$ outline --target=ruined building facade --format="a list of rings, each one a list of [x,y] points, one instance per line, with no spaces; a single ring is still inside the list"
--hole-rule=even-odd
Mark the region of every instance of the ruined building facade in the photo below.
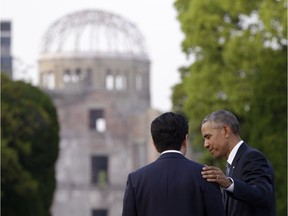
[[[150,108],[150,62],[144,47],[143,39],[136,26],[116,15],[96,10],[88,10],[70,14],[58,20],[50,26],[43,39],[42,54],[39,59],[40,86],[51,95],[57,109],[60,126],[60,152],[56,168],[57,176],[57,186],[51,211],[53,216],[121,216],[123,196],[128,173],[154,160],[157,156],[152,144],[149,129],[151,121],[160,113]]]

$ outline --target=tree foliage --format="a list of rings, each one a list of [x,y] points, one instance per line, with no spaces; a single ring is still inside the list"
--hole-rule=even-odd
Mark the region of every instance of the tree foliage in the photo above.
[[[55,163],[58,156],[59,130],[56,109],[48,96],[37,88],[21,81],[13,82],[1,73],[1,175],[1,211],[5,216],[30,215],[46,216],[50,215],[50,205],[51,205],[55,188]]]
[[[173,110],[184,112],[189,118],[192,137],[193,150],[203,151],[200,128],[200,124],[205,115],[218,109],[227,109],[235,113],[240,122],[242,138],[247,141],[250,145],[263,151],[275,168],[275,182],[276,186],[278,215],[285,215],[287,210],[287,169],[287,47],[287,2],[283,0],[234,1],[226,0],[176,0],[175,5],[182,30],[185,35],[182,45],[183,52],[189,57],[196,59],[192,64],[180,69],[181,77],[181,82],[173,87]]]

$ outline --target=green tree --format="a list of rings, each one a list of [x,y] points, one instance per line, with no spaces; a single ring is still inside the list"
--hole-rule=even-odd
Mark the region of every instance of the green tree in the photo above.
[[[39,89],[21,81],[12,81],[1,73],[1,175],[1,213],[6,216],[27,215],[47,216],[50,215],[50,208],[52,201],[56,183],[55,176],[55,163],[58,156],[59,130],[56,109],[48,96]]]
[[[183,52],[189,57],[193,57],[195,61],[187,67],[185,74],[180,68],[181,82],[174,87],[172,96],[173,104],[173,109],[184,112],[189,117],[192,139],[193,151],[203,151],[200,124],[205,115],[218,109],[227,109],[235,113],[240,122],[242,138],[247,141],[250,145],[263,151],[272,163],[275,170],[275,179],[277,198],[277,209],[278,215],[285,215],[287,210],[287,169],[287,63],[287,2],[283,0],[234,1],[226,0],[176,0],[175,5],[182,30],[185,35],[182,45]],[[209,158],[205,155],[205,159]]]

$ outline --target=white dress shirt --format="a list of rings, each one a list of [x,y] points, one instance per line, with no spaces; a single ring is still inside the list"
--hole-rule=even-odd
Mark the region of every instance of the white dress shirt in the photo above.
[[[163,151],[161,154],[161,155],[167,153],[178,153],[182,154],[180,151],[176,150],[165,150],[167,151]]]
[[[234,147],[230,153],[228,157],[227,163],[228,162],[231,166],[234,159],[239,148],[244,141],[242,140],[238,142]],[[232,178],[229,179],[233,182],[232,183],[229,187],[224,190],[226,190],[230,192],[233,192],[234,190],[234,182]]]

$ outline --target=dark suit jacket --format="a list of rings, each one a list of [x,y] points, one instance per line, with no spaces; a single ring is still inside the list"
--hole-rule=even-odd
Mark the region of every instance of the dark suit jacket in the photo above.
[[[128,176],[124,199],[122,216],[224,216],[224,207],[222,202],[220,188],[216,184],[207,182],[207,180],[202,178],[201,173],[203,165],[197,163],[189,160],[179,153],[164,153],[154,162],[132,173]]]
[[[234,159],[232,163],[232,168],[229,175],[234,181],[234,193],[227,192],[228,195],[225,203],[226,211],[227,216],[275,216],[276,214],[275,202],[274,183],[274,175],[273,170],[270,164],[262,153],[250,147],[245,143],[243,143],[238,150]]]

